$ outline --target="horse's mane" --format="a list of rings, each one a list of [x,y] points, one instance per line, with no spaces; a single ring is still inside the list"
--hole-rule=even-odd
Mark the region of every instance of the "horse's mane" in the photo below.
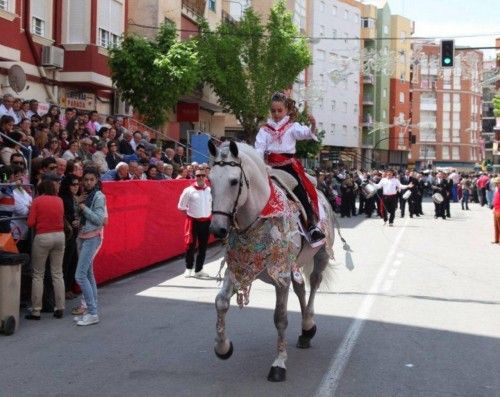
[[[238,148],[239,154],[243,163],[250,161],[253,164],[248,164],[249,167],[256,166],[263,177],[267,178],[268,173],[267,172],[267,166],[264,161],[255,149],[255,148],[245,143],[236,143]],[[229,147],[229,143],[224,141],[220,148]]]

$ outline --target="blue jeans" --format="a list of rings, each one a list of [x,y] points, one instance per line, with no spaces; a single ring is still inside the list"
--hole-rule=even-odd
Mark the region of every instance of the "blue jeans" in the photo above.
[[[99,235],[88,239],[77,238],[77,242],[79,249],[79,255],[77,267],[75,275],[75,279],[79,285],[82,291],[84,299],[86,303],[88,312],[91,314],[97,314],[97,290],[96,283],[93,271],[93,261],[97,253],[101,246],[102,239]]]
[[[463,191],[461,204],[462,210],[467,209],[469,209],[468,205],[469,199],[469,194],[470,194],[468,190],[466,189]]]

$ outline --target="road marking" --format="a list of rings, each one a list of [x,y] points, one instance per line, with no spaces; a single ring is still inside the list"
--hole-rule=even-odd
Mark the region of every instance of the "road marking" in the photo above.
[[[386,279],[384,283],[382,288],[382,292],[389,292],[387,291],[391,290],[394,280],[395,279]]]
[[[396,254],[397,249],[408,223],[408,219],[406,219],[404,224],[397,235],[383,264],[379,270],[369,290],[360,307],[343,340],[331,362],[315,395],[317,397],[330,397],[334,396],[340,380],[359,336],[364,326],[376,298],[376,294],[380,292],[381,285],[384,281],[386,273]]]

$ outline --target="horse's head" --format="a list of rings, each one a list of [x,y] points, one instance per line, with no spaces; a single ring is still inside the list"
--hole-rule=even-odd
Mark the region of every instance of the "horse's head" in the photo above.
[[[211,163],[212,167],[209,177],[211,185],[212,199],[212,219],[210,227],[210,231],[218,238],[225,238],[231,226],[235,225],[235,219],[237,211],[246,202],[248,191],[248,180],[243,169],[242,158],[239,153],[237,144],[233,141],[225,142],[218,149],[211,140],[208,145],[210,153],[212,157]]]

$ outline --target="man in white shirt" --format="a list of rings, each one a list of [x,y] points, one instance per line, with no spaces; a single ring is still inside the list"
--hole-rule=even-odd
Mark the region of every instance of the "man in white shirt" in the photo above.
[[[403,190],[409,188],[413,186],[412,184],[406,185],[401,184],[399,180],[395,178],[395,174],[393,170],[388,170],[386,177],[381,179],[380,182],[373,184],[378,188],[383,188],[383,201],[384,209],[383,213],[384,217],[384,225],[389,221],[389,226],[392,227],[394,222],[396,208],[397,206],[397,197],[398,189]],[[389,220],[388,218],[388,212],[389,213]]]
[[[2,103],[0,106],[0,117],[4,115],[6,115],[10,116],[14,118],[14,123],[17,125],[21,121],[19,117],[16,113],[13,108],[14,101],[14,97],[10,94],[5,94],[3,97]]]
[[[198,242],[198,253],[196,259],[196,265],[194,271],[194,277],[201,278],[206,278],[210,276],[203,271],[203,267],[205,259],[209,236],[209,229],[211,218],[212,203],[211,190],[207,185],[205,171],[200,169],[195,172],[196,181],[192,185],[185,188],[180,197],[178,205],[178,209],[184,212],[187,216],[185,227],[185,241],[187,249],[186,256],[186,268],[184,276],[189,277],[193,276],[193,270],[195,251]]]

